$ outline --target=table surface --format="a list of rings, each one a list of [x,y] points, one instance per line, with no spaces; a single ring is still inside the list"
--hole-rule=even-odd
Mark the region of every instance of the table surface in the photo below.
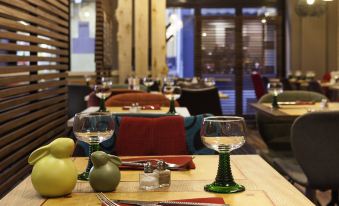
[[[276,109],[272,109],[272,107],[270,103],[252,103],[251,106],[255,108],[258,112],[262,112],[274,117],[281,118],[295,118],[309,112],[318,111],[338,111],[339,109],[339,103],[333,102],[329,102],[328,104],[328,108],[322,109],[321,108],[320,103],[316,103],[311,105],[280,105],[280,108]]]
[[[246,191],[241,193],[233,194],[217,194],[205,192],[202,187],[214,180],[216,174],[218,159],[218,155],[200,156],[194,156],[194,161],[196,165],[196,169],[187,171],[172,171],[171,178],[172,178],[171,187],[160,189],[156,191],[143,191],[138,188],[138,176],[141,171],[122,171],[121,181],[115,192],[106,194],[112,199],[149,200],[172,200],[207,197],[223,197],[226,203],[232,206],[272,206],[313,205],[309,200],[261,158],[257,155],[231,155],[231,162],[232,169],[235,180],[246,187]],[[34,190],[29,176],[0,201],[0,205],[13,206],[33,206],[37,205],[52,206],[61,205],[66,206],[70,205],[74,206],[81,205],[100,205],[88,182],[80,181],[77,184],[72,194],[66,197],[50,199],[47,200],[39,196]],[[73,158],[79,171],[83,171],[86,165],[86,158]]]
[[[161,109],[159,110],[141,110],[138,113],[158,114],[165,114],[170,109],[167,107],[161,107]],[[176,107],[176,112],[180,115],[184,117],[188,117],[191,115],[186,107]],[[130,113],[130,111],[128,110],[123,110],[122,107],[107,107],[107,110],[114,114],[115,113]],[[99,110],[99,107],[89,107],[83,111],[82,112],[86,113],[95,112]],[[73,125],[74,118],[72,118],[67,121],[67,125],[68,127],[72,127]]]

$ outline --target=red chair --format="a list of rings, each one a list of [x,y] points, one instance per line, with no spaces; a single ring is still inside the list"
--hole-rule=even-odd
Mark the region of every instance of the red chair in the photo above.
[[[120,89],[111,89],[111,96],[118,95],[118,94],[131,93],[145,93],[145,91],[139,90]],[[99,106],[100,99],[96,96],[94,92],[92,92],[89,94],[89,98],[87,103],[87,107],[95,106]]]
[[[129,106],[134,103],[139,103],[140,106],[150,105],[169,106],[170,102],[164,95],[160,94],[140,93],[127,93],[125,94],[120,94],[112,96],[106,100],[105,105],[109,107],[110,106]],[[180,105],[176,102],[175,101],[175,106],[179,106]]]
[[[330,72],[326,72],[323,76],[322,78],[322,82],[330,82],[331,78],[331,73]]]
[[[267,91],[265,87],[261,76],[260,73],[256,72],[252,72],[251,76],[255,92],[255,94],[258,101],[263,95],[267,93]]]
[[[167,155],[188,155],[189,153],[185,135],[184,118],[180,116],[168,116],[153,118],[123,116],[120,121],[120,125],[118,131],[116,131],[116,139],[113,153],[120,156],[134,156]]]

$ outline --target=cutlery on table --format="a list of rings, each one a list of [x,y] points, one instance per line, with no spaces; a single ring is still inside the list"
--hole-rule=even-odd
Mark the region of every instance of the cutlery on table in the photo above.
[[[122,165],[129,166],[139,166],[143,167],[146,162],[150,161],[154,161],[158,162],[163,160],[157,159],[146,159],[148,160],[143,160],[127,161],[122,161]],[[179,169],[183,166],[181,165],[180,165],[172,163],[165,162],[167,165],[169,170],[170,169]]]
[[[105,195],[102,193],[97,193],[96,195],[98,199],[99,199],[101,203],[105,204],[107,206],[120,206],[120,205],[111,200]]]
[[[127,200],[114,200],[114,202],[123,204],[127,204],[141,206],[169,206],[173,205],[188,206],[229,206],[228,204],[224,204],[208,203],[191,202],[173,201],[145,201]]]

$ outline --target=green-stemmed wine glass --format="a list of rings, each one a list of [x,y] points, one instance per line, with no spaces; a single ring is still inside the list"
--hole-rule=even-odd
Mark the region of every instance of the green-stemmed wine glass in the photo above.
[[[114,120],[112,116],[109,112],[97,112],[93,113],[79,113],[75,115],[73,126],[73,131],[75,135],[78,140],[83,141],[89,144],[89,157],[94,152],[99,150],[99,143],[111,138],[114,132]],[[89,172],[93,165],[90,158],[89,158],[86,170],[78,176],[78,179],[83,180],[88,180]]]
[[[202,142],[209,148],[219,152],[219,164],[218,168],[217,175],[213,183],[209,184],[204,187],[205,191],[217,193],[235,193],[244,191],[245,187],[239,184],[235,183],[234,179],[232,175],[230,161],[230,153],[231,151],[240,147],[245,143],[246,127],[244,119],[242,117],[228,116],[216,116],[204,118],[201,130],[201,134]]]
[[[283,91],[283,86],[281,82],[270,82],[269,84],[268,82],[267,88],[268,92],[273,95],[272,100],[272,108],[275,109],[279,108],[278,101],[278,95],[282,93]]]
[[[181,87],[179,86],[165,85],[163,88],[163,93],[166,98],[170,100],[170,104],[169,111],[168,110],[167,114],[176,114],[175,105],[175,100],[178,100],[180,98],[181,94]]]
[[[111,85],[103,82],[101,85],[96,85],[95,84],[94,89],[96,96],[100,99],[99,108],[99,112],[106,112],[107,110],[105,105],[105,101],[111,94]]]

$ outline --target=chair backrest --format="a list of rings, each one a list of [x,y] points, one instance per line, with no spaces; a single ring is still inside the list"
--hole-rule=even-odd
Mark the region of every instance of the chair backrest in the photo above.
[[[107,105],[105,106],[129,106],[134,103],[139,103],[140,106],[147,105],[152,105],[169,106],[170,102],[164,95],[160,94],[140,93],[127,93],[123,94],[119,94],[112,96],[106,100],[105,104]],[[175,101],[175,106],[179,106],[180,105],[176,102]]]
[[[281,82],[283,85],[283,87],[284,91],[289,90],[293,90],[293,88],[290,82],[287,78],[283,78],[282,77]]]
[[[322,94],[324,94],[324,91],[319,82],[315,80],[312,80],[308,82],[308,85],[307,90],[310,91],[316,92]]]
[[[121,89],[111,89],[111,93],[110,97],[113,96],[120,94],[129,93],[147,93],[142,90],[137,90]],[[88,107],[95,106],[99,106],[100,99],[96,96],[94,92],[91,92],[89,96],[89,98],[87,104]]]
[[[182,94],[178,101],[181,106],[187,107],[191,115],[196,115],[203,114],[207,113],[215,115],[222,115],[222,110],[219,95],[218,89],[215,87],[208,87],[210,88],[198,89],[191,89],[183,88],[182,90]]]
[[[331,72],[327,72],[323,74],[325,75],[322,76],[322,82],[330,82],[331,78]]]
[[[78,113],[82,111],[87,107],[86,103],[84,99],[86,95],[88,95],[91,91],[91,90],[88,86],[72,85],[68,85],[68,117],[72,117],[77,113]]]
[[[258,101],[263,95],[267,93],[267,91],[264,85],[264,83],[260,74],[261,73],[256,72],[252,72],[251,76],[253,85],[255,92],[255,94]]]
[[[330,112],[315,112],[306,114],[295,120],[291,130],[291,142],[293,151],[298,162],[301,166],[308,179],[310,188],[327,190],[328,189],[339,189],[339,134],[338,130],[339,116],[339,111],[332,111]]]
[[[319,102],[323,99],[327,99],[327,97],[322,94],[316,92],[308,91],[302,91],[298,90],[300,91],[285,91],[278,96],[278,101],[310,101]],[[265,94],[264,96],[259,99],[258,103],[271,103],[273,98],[273,95],[271,94]]]

